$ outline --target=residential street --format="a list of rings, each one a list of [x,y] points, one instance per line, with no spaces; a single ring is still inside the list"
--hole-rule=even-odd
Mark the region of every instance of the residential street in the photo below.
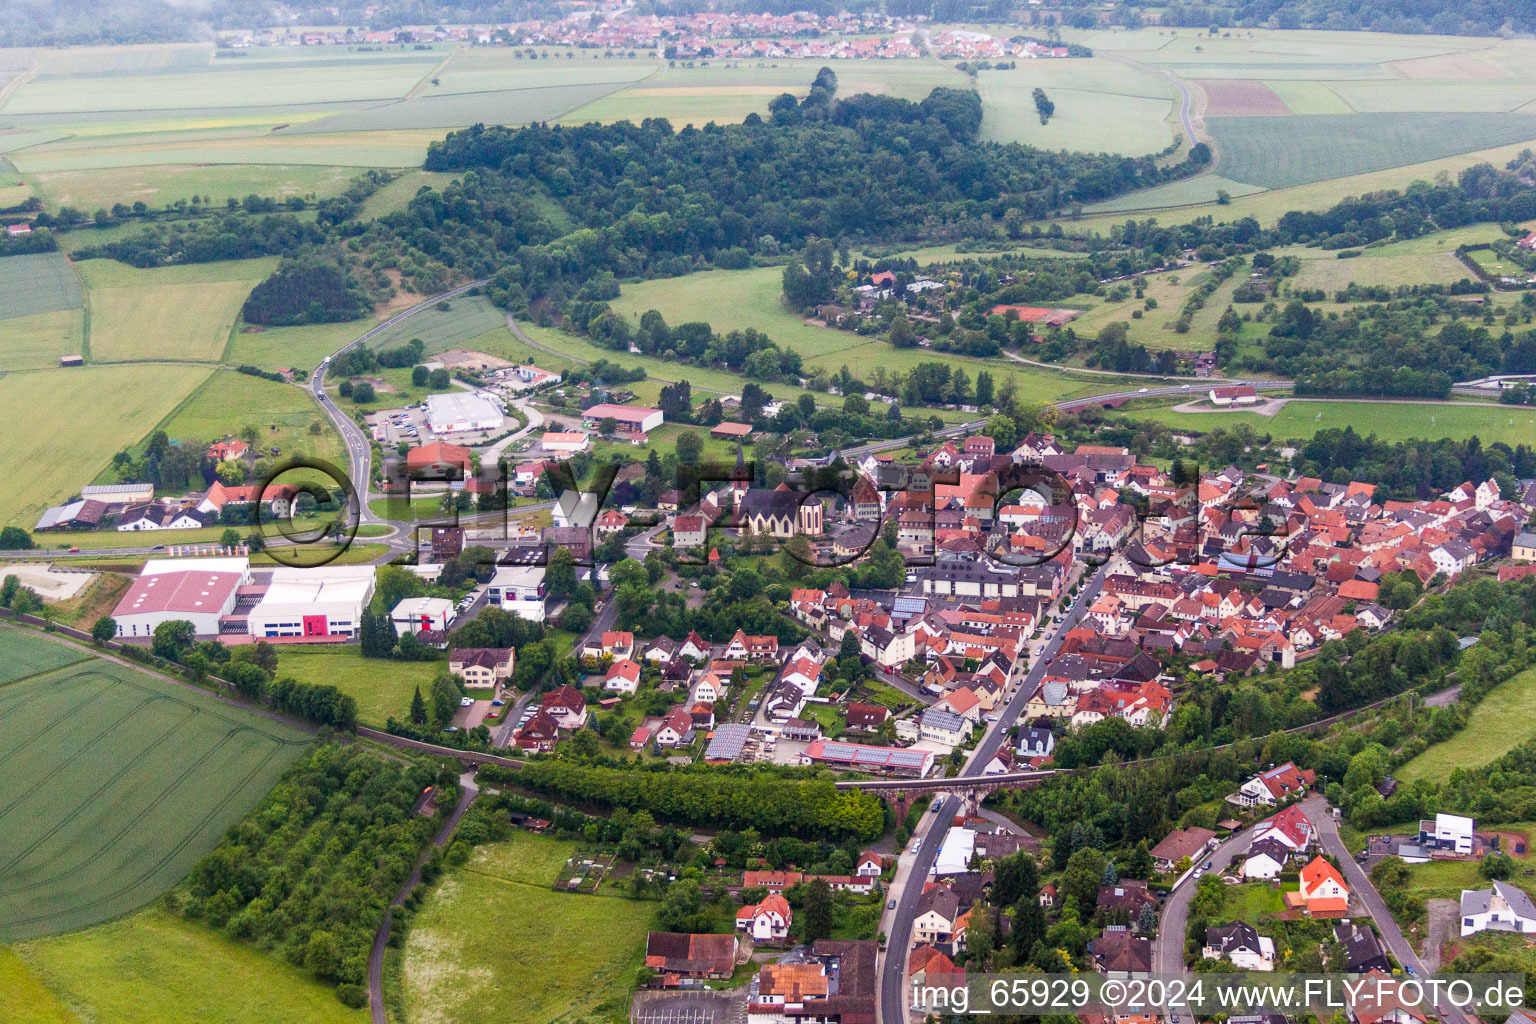
[[[1155,973],[1177,973],[1183,970],[1183,953],[1189,906],[1198,886],[1192,878],[1186,877],[1178,884],[1165,901],[1159,916],[1158,933],[1153,945],[1153,969]],[[1255,827],[1251,826],[1229,838],[1199,858],[1197,864],[1212,863],[1212,872],[1219,872],[1229,865],[1237,855],[1247,850]]]

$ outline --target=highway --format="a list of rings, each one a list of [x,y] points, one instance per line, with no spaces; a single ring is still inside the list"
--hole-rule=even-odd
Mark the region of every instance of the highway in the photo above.
[[[962,803],[961,798],[951,793],[938,796],[917,829],[918,853],[901,855],[903,861],[910,857],[906,872],[893,881],[892,894],[897,901],[896,910],[887,912],[884,928],[888,941],[881,968],[879,1002],[882,1024],[905,1024],[907,1016],[905,990],[907,952],[911,944],[913,920],[923,885],[935,863],[943,835]],[[1003,743],[1062,644],[1066,633],[1072,628],[1100,593],[1112,562],[1099,567],[1086,581],[1045,645],[1039,651],[1033,663],[996,722],[989,727],[960,773],[962,778],[977,778]]]

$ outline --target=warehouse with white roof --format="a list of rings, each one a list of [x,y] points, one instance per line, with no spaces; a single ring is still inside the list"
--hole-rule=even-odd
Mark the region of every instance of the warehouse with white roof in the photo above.
[[[482,430],[501,430],[506,418],[497,403],[478,393],[464,392],[430,395],[425,402],[427,419],[431,430],[437,434],[443,434]]]
[[[285,637],[355,636],[358,632],[363,611],[374,593],[374,570],[372,566],[325,566],[316,568],[281,567],[273,570],[265,592],[247,614],[247,631],[253,636],[266,638]]]

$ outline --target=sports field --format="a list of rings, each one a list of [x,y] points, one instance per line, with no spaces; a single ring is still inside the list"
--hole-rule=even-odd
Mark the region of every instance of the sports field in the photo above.
[[[90,926],[141,906],[180,880],[197,859],[213,848],[226,826],[254,806],[309,741],[305,733],[220,703],[209,695],[106,660],[93,659],[13,682],[0,689],[0,716],[8,724],[0,743],[0,763],[13,781],[0,805],[0,941],[13,941]],[[56,641],[12,629],[0,631],[0,659],[36,657],[34,647]]]
[[[1352,426],[1362,435],[1375,434],[1384,441],[1478,436],[1485,444],[1500,441],[1513,445],[1529,442],[1536,433],[1536,410],[1493,404],[1426,404],[1372,400],[1355,401],[1291,400],[1273,417],[1250,413],[1177,413],[1166,407],[1127,410],[1124,415],[1139,419],[1155,419],[1177,429],[1203,432],[1243,422],[1260,432],[1281,439],[1305,439],[1322,429]],[[1391,415],[1382,412],[1390,404]]]
[[[137,1024],[148,1021],[172,1024],[367,1024],[368,1011],[347,1009],[336,998],[333,988],[313,979],[301,970],[201,923],[186,920],[159,909],[147,909],[126,918],[71,933],[0,948],[0,1019],[10,1024]]]
[[[65,257],[57,252],[11,256],[0,260],[0,320],[80,308],[82,301],[80,282]]]
[[[212,372],[206,365],[144,364],[6,373],[0,377],[0,438],[26,438],[27,444],[0,444],[0,475],[10,483],[0,495],[0,523],[31,525],[44,508],[70,496],[107,466],[115,452],[142,437]],[[36,429],[42,417],[47,417],[48,430]],[[58,415],[60,410],[76,410],[76,415]]]
[[[77,264],[87,285],[90,316],[90,352],[94,361],[111,362],[150,359],[200,361],[218,361],[230,341],[230,332],[249,293],[277,266],[275,257],[248,260],[186,265],[144,270],[109,260],[88,260]]]
[[[601,1019],[624,1015],[635,970],[642,964],[646,932],[653,924],[656,903],[615,896],[556,893],[551,889],[559,869],[577,845],[519,832],[506,842],[479,847],[469,864],[447,876],[419,909],[406,940],[402,972],[404,1002],[410,1024],[436,1024],[472,1020],[489,1024],[544,1024],[556,1020]],[[518,998],[507,998],[502,983],[511,976],[518,979]]]
[[[1473,711],[1465,728],[1445,741],[1431,746],[1399,769],[1396,774],[1401,781],[1410,782],[1423,777],[1444,783],[1455,767],[1474,769],[1491,762],[1536,735],[1536,724],[1529,712],[1536,695],[1536,669],[1529,669],[1494,687]]]

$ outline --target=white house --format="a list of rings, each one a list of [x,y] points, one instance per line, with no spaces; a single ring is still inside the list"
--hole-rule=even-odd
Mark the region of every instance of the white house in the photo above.
[[[627,694],[632,694],[637,691],[641,673],[641,666],[631,659],[621,659],[613,663],[605,676],[604,687],[605,691]]]
[[[1252,845],[1241,869],[1241,875],[1246,880],[1273,880],[1279,876],[1289,858],[1290,852],[1286,846],[1274,839],[1266,839]]]
[[[1268,972],[1274,970],[1275,949],[1272,938],[1259,935],[1252,925],[1242,922],[1208,928],[1202,954],[1203,959],[1228,959],[1239,970]]]
[[[1527,933],[1536,932],[1536,907],[1524,891],[1501,881],[1494,881],[1490,890],[1463,890],[1460,899],[1461,933],[1463,937],[1487,930]]]
[[[924,711],[920,719],[919,732],[922,739],[946,745],[952,748],[961,745],[972,731],[973,723],[965,718],[934,706]]]
[[[785,939],[794,915],[786,899],[778,893],[769,893],[759,904],[741,907],[736,913],[736,926],[738,930],[745,931],[756,941],[772,941]]]
[[[1444,813],[1437,813],[1433,821],[1420,820],[1420,844],[1433,849],[1450,851],[1460,855],[1471,855],[1474,843],[1474,819],[1470,817]]]

